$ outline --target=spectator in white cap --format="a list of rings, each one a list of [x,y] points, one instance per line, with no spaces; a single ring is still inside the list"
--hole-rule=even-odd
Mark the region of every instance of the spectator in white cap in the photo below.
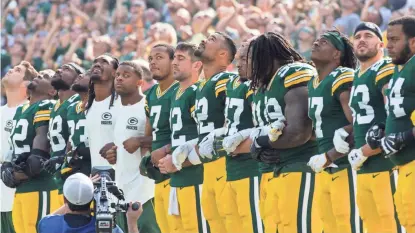
[[[95,224],[96,220],[94,216],[91,215],[91,202],[93,201],[94,193],[94,188],[92,180],[82,173],[77,173],[68,177],[65,182],[63,188],[63,192],[65,205],[56,212],[41,219],[38,226],[38,233],[54,233],[58,232],[67,233],[96,233]],[[127,213],[129,228],[129,233],[138,233],[137,220],[141,214],[142,208],[137,211],[133,211],[130,207]],[[112,232],[115,233],[121,233],[123,232],[117,225]]]

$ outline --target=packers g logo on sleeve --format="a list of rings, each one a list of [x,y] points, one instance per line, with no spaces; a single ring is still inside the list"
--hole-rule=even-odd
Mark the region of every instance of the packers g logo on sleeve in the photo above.
[[[137,126],[135,126],[139,123],[138,122],[137,118],[133,117],[132,117],[128,119],[127,122],[128,126],[127,124],[126,128],[132,130],[137,130]]]
[[[12,120],[8,120],[6,123],[4,130],[10,133],[11,133],[11,132],[13,128],[13,121]]]
[[[102,119],[101,124],[104,125],[112,125],[112,120],[111,122],[112,116],[112,114],[108,112],[106,112],[102,114]]]

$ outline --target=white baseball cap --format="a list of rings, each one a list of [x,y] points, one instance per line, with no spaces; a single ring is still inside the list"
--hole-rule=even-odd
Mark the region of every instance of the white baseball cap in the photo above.
[[[65,182],[63,186],[63,193],[68,202],[75,205],[84,205],[92,201],[93,197],[94,189],[93,184],[90,178],[85,175],[81,173],[77,173],[68,177]]]

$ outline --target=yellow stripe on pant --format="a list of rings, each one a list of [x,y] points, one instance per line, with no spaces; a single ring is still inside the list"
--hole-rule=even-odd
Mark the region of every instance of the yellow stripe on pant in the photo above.
[[[277,224],[275,220],[280,219],[279,214],[276,208],[277,204],[277,180],[274,176],[274,172],[268,172],[261,175],[260,190],[260,214],[263,222],[264,228],[264,233],[277,233]]]
[[[394,178],[394,173],[391,171],[385,171],[376,173],[358,174],[357,177],[357,202],[360,215],[363,221],[364,227],[367,233],[376,233],[380,232],[385,233],[395,233],[400,230],[395,217],[395,210],[393,200],[393,190],[395,185]]]
[[[171,232],[169,226],[171,224],[173,224],[174,218],[170,215],[168,215],[169,202],[170,188],[170,179],[165,180],[165,181],[155,184],[154,209],[157,223],[162,233],[169,233]]]
[[[208,163],[204,163],[204,181],[202,193],[202,207],[204,215],[209,224],[210,230],[213,233],[226,233],[225,223],[225,219],[224,202],[222,195],[226,184],[226,179],[225,158],[223,157],[215,161]]]
[[[225,201],[225,208],[226,220],[225,220],[227,232],[252,233],[263,233],[262,223],[259,212],[259,177],[249,177],[239,180],[227,181],[223,197]]]
[[[316,192],[315,196],[319,205],[320,215],[323,225],[324,233],[336,233],[340,232],[345,233],[356,233],[360,232],[360,220],[356,208],[353,175],[356,173],[350,169],[352,168],[347,168],[333,174],[327,172],[323,172],[316,175]]]
[[[299,233],[305,233],[309,232],[314,233],[321,233],[322,231],[321,222],[318,216],[318,211],[316,211],[317,204],[315,198],[313,198],[315,182],[315,176],[313,173],[301,172],[293,172],[289,173],[282,173],[277,177],[275,178],[277,191],[276,193],[277,207],[277,211],[280,217],[276,219],[278,229],[278,233],[290,233],[294,232]]]
[[[202,185],[193,185],[195,186],[181,187],[176,187],[177,196],[179,207],[179,216],[174,215],[172,216],[174,221],[172,222],[171,231],[173,233],[207,233],[207,225],[206,220],[203,215],[201,207],[201,195]]]
[[[394,195],[394,199],[398,216],[400,222],[405,228],[407,233],[415,233],[415,160],[399,167],[399,172],[397,189]]]
[[[54,190],[52,191],[40,191],[24,193],[16,193],[14,201],[13,209],[12,213],[13,223],[16,233],[37,233],[37,225],[41,218],[53,212],[59,208],[58,195],[58,190]]]

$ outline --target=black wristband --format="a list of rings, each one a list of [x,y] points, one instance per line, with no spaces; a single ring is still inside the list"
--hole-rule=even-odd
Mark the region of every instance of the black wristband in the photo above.
[[[257,145],[264,149],[272,149],[272,147],[270,143],[269,142],[269,137],[267,136],[261,136],[257,138],[255,143],[257,143]]]
[[[411,129],[403,133],[404,141],[405,144],[408,144],[414,141],[415,141],[415,138],[413,134],[413,129]]]

